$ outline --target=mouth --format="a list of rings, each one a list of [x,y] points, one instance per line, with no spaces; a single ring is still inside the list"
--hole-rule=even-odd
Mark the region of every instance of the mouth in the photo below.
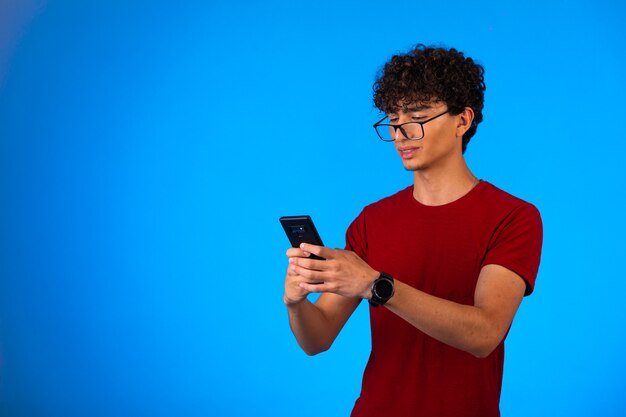
[[[421,148],[422,147],[406,147],[402,148],[397,148],[397,150],[402,159],[409,159],[415,155]]]

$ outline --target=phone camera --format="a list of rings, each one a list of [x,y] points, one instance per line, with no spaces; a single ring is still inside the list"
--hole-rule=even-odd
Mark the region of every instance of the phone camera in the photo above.
[[[300,238],[304,237],[304,236],[306,232],[305,228],[303,225],[300,225],[296,226],[291,226],[291,232],[295,237]]]

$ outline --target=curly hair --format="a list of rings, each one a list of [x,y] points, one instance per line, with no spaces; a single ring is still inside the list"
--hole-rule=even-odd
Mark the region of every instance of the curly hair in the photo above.
[[[463,153],[477,129],[477,125],[483,120],[482,110],[484,103],[484,68],[469,57],[465,57],[463,53],[453,48],[447,49],[436,47],[428,47],[422,44],[418,44],[413,51],[406,54],[394,55],[379,72],[373,87],[374,92],[373,97],[375,106],[384,113],[396,112],[401,106],[413,103],[428,103],[434,101],[442,101],[446,103],[451,115],[458,115],[467,107],[471,107],[474,112],[474,119],[470,127],[463,136],[462,147]]]

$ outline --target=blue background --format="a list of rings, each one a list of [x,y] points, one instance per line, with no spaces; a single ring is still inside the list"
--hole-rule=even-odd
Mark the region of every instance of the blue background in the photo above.
[[[371,87],[377,70],[393,53],[406,51],[417,42],[455,46],[486,66],[486,117],[465,154],[475,174],[538,206],[546,227],[543,257],[535,293],[524,301],[509,335],[501,407],[504,416],[621,416],[626,408],[624,373],[625,274],[624,163],[626,136],[623,124],[626,7],[618,1],[460,2],[269,1],[265,2],[66,1],[0,0],[0,416],[291,416],[347,416],[359,392],[361,375],[370,349],[367,308],[361,305],[330,351],[311,359],[300,351],[289,330],[282,297],[287,242],[277,218],[284,214],[311,214],[328,246],[343,247],[345,228],[364,206],[412,183],[392,148],[377,139],[371,126],[378,115],[371,102]]]

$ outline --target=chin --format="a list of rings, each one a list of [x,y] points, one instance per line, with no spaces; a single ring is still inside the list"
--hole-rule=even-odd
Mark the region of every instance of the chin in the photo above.
[[[412,172],[419,171],[426,169],[428,167],[424,164],[422,164],[414,162],[409,161],[404,163],[404,166],[405,170]]]

